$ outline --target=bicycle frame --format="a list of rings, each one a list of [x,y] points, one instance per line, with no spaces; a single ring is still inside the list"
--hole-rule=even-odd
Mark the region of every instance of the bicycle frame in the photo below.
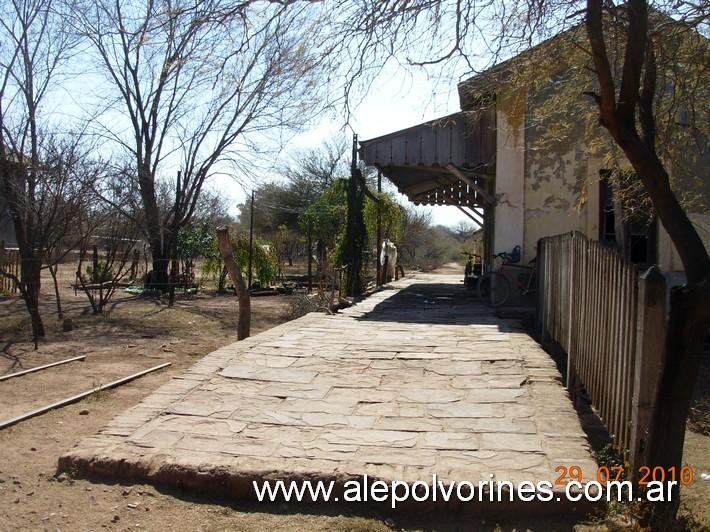
[[[536,271],[536,266],[516,265],[518,264],[503,263],[498,272],[506,277],[510,282],[515,284],[520,290],[522,295],[526,295],[532,293],[536,290],[536,286],[533,280],[535,279]],[[525,270],[529,272],[529,274],[525,283],[520,282],[517,275],[513,275],[512,268],[515,268]]]

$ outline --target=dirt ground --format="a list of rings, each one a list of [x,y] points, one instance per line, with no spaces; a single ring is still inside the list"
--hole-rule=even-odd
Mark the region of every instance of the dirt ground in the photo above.
[[[73,479],[56,473],[57,457],[83,437],[95,433],[112,418],[133,405],[212,350],[236,340],[236,297],[203,294],[178,300],[172,309],[163,301],[118,293],[103,316],[92,315],[84,295],[63,286],[64,315],[73,319],[74,330],[65,334],[53,314],[54,304],[49,281],[44,284],[43,312],[49,336],[36,349],[28,339],[29,324],[24,306],[19,297],[0,298],[0,375],[83,354],[87,359],[0,382],[0,420],[167,361],[173,365],[122,386],[92,396],[80,402],[30,419],[0,432],[0,531],[35,530],[244,530],[331,530],[374,531],[398,528],[489,530],[553,530],[572,530],[575,521],[544,518],[533,522],[465,516],[394,516],[378,511],[365,511],[333,506],[327,508],[290,505],[231,504],[177,491],[160,490],[148,485],[123,485],[103,479]],[[252,333],[263,331],[286,320],[294,296],[272,296],[252,299]],[[708,437],[689,432],[687,458],[697,471],[710,471]],[[689,490],[685,500],[695,516],[710,521],[709,513],[710,481]],[[583,525],[584,530],[597,529]]]

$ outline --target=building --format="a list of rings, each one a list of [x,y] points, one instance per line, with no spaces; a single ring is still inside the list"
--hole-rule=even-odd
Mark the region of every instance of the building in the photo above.
[[[574,231],[623,248],[629,258],[640,265],[658,264],[665,272],[681,272],[682,265],[672,243],[660,224],[654,220],[622,213],[609,178],[608,158],[601,155],[597,143],[605,142],[606,133],[599,124],[595,106],[581,94],[585,84],[592,87],[590,79],[580,81],[582,60],[571,51],[575,31],[560,35],[458,85],[461,112],[380,137],[361,142],[360,156],[367,164],[375,166],[415,204],[436,205],[453,205],[467,213],[482,226],[486,262],[490,265],[495,254],[521,246],[523,264],[535,257],[537,241],[542,237]],[[698,188],[704,199],[689,215],[710,250],[710,178],[708,174],[708,150],[692,163],[700,180]],[[562,96],[565,90],[572,96],[551,108],[552,96]],[[525,69],[517,67],[524,62],[535,67]],[[566,130],[558,133],[561,123]]]

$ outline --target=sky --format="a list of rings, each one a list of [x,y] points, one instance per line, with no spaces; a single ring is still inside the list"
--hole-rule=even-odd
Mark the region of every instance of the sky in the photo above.
[[[443,79],[429,76],[423,69],[405,68],[392,60],[371,84],[368,92],[349,102],[351,113],[348,120],[336,111],[330,114],[324,114],[307,128],[284,141],[281,136],[275,144],[286,146],[264,164],[261,160],[247,161],[248,175],[238,176],[238,170],[227,166],[220,166],[206,185],[226,198],[230,206],[230,214],[238,214],[238,205],[244,203],[254,185],[275,179],[273,168],[284,167],[301,151],[317,148],[327,140],[340,135],[349,140],[354,132],[362,140],[370,139],[459,111],[458,94],[456,88],[458,79]],[[93,62],[87,49],[73,56],[70,70],[56,79],[51,92],[44,101],[43,112],[54,118],[61,129],[74,122],[81,128],[87,117],[93,126],[85,130],[95,136],[95,145],[92,149],[107,160],[115,156],[114,135],[130,138],[130,125],[121,106],[116,109],[109,108],[116,93],[107,84],[107,74]],[[453,206],[415,207],[429,212],[433,223],[455,227],[463,222],[470,223],[470,219]],[[161,175],[172,175],[180,166],[177,155],[165,155],[161,168]],[[402,204],[415,208],[404,196],[398,194],[397,199]],[[392,185],[384,190],[396,191]],[[274,142],[265,138],[263,144]]]
[[[352,105],[352,115],[348,125],[342,116],[323,116],[321,120],[302,132],[296,133],[288,143],[288,147],[279,156],[284,161],[301,151],[319,147],[326,139],[339,135],[349,138],[355,132],[360,140],[365,140],[403,129],[435,118],[460,111],[456,86],[458,79],[440,80],[431,78],[422,71],[413,72],[392,65],[382,73],[373,85],[370,92]],[[234,207],[233,214],[238,214],[236,206],[244,202],[250,191],[245,186],[226,177],[216,176],[210,186],[228,197]],[[454,227],[462,222],[471,223],[471,219],[452,206],[421,207],[415,208],[430,212],[432,223]],[[414,207],[402,194],[396,194],[400,203]],[[270,180],[268,176],[253,179],[258,182]]]

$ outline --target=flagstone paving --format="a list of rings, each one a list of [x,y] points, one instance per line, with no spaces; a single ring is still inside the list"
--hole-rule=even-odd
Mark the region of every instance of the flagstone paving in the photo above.
[[[597,476],[585,435],[551,358],[514,322],[497,319],[489,309],[477,303],[454,276],[416,274],[334,316],[313,313],[209,354],[194,366],[115,419],[95,436],[84,439],[60,459],[60,468],[215,492],[234,497],[251,496],[253,479],[320,479],[341,481],[363,475],[386,480],[431,480],[433,474],[448,480],[506,480],[555,481],[557,465],[580,465],[587,480]]]

